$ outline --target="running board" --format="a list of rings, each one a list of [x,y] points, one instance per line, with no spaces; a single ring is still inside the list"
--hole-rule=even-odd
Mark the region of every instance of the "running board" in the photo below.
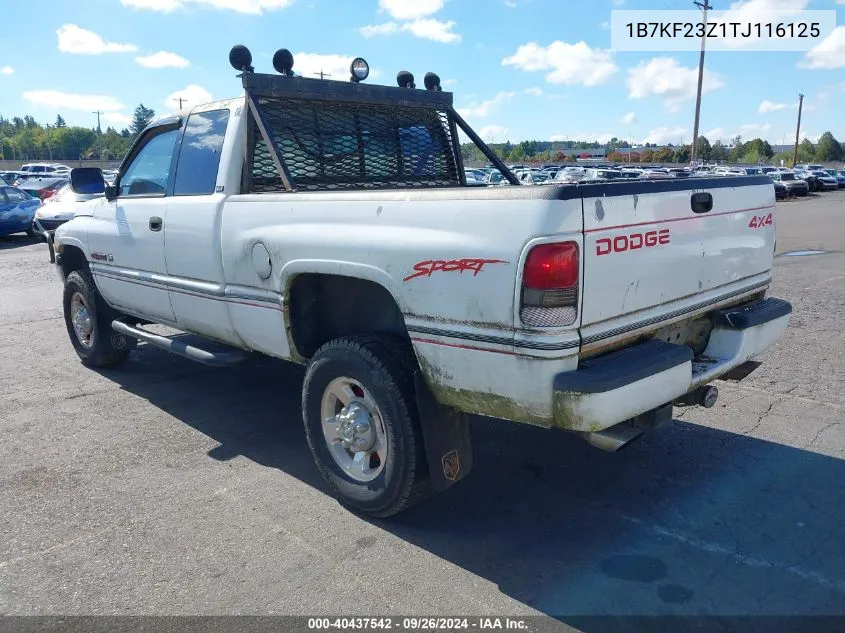
[[[211,367],[226,367],[234,365],[246,360],[248,353],[241,351],[232,351],[226,352],[210,351],[193,346],[179,340],[155,334],[137,327],[131,326],[119,320],[114,320],[111,325],[114,332],[132,337],[169,352]]]

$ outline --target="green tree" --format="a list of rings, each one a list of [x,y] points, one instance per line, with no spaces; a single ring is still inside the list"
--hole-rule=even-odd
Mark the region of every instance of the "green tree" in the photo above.
[[[67,127],[65,121],[61,115],[57,115],[54,125],[55,128],[63,128]]]
[[[701,160],[707,161],[711,159],[712,148],[710,143],[708,139],[703,136],[698,137],[697,150],[697,158]]]
[[[654,155],[654,160],[659,163],[668,163],[672,161],[674,154],[673,150],[666,147],[664,147],[657,150]]]
[[[149,124],[155,118],[155,111],[149,108],[146,108],[143,104],[139,104],[136,108],[133,114],[133,118],[130,129],[133,135],[137,137]]]
[[[712,146],[710,153],[710,160],[717,161],[724,161],[728,158],[728,153],[727,149],[721,141],[722,140],[717,140]]]
[[[815,159],[822,162],[831,162],[843,160],[843,147],[830,131],[826,131],[820,138],[815,149]]]
[[[682,145],[684,146],[679,146],[675,149],[673,158],[673,162],[678,163],[686,163],[690,161],[691,155],[691,147],[687,145]]]
[[[809,163],[815,161],[815,157],[816,149],[812,142],[808,139],[806,137],[801,143],[798,148],[797,163]]]

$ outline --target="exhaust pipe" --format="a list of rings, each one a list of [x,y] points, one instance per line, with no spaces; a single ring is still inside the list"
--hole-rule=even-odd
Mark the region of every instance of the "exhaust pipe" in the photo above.
[[[642,430],[627,422],[624,422],[597,432],[584,433],[583,435],[587,442],[593,446],[602,450],[610,452],[617,452],[630,444],[637,439],[643,434]]]
[[[710,409],[716,404],[719,393],[717,387],[710,385],[701,387],[690,392],[675,402],[675,405],[680,407],[699,406]]]

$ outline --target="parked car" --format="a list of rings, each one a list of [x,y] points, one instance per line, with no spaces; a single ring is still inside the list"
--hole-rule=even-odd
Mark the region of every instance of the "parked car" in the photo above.
[[[822,170],[816,170],[818,171],[806,172],[818,182],[818,188],[815,190],[835,190],[839,188],[839,182],[827,172]]]
[[[775,188],[775,194],[776,200],[780,199],[784,199],[788,197],[789,193],[786,187],[783,183],[773,180],[774,190]]]
[[[22,166],[20,171],[25,173],[28,175],[37,175],[42,176],[60,173],[67,175],[70,171],[69,167],[60,163],[30,163]]]
[[[504,182],[508,182],[504,178],[501,172],[497,170],[492,170],[485,178],[484,182],[489,185],[497,185],[504,181]]]
[[[824,170],[823,165],[819,164],[803,164],[801,165],[796,165],[795,169],[801,169],[807,171],[817,171]]]
[[[68,183],[68,178],[48,177],[42,177],[28,178],[19,184],[18,187],[26,192],[42,201],[46,200],[56,193],[62,187]]]
[[[769,173],[768,176],[774,180],[782,183],[787,189],[789,196],[806,196],[809,192],[809,184],[797,177],[793,171],[778,171]]]
[[[16,171],[0,171],[0,176],[5,182],[11,186],[20,178],[22,172]]]
[[[832,178],[834,178],[837,182],[838,188],[845,188],[845,177],[839,174],[836,169],[825,169],[824,172],[828,174]]]
[[[68,183],[64,185],[52,196],[46,199],[42,205],[35,213],[34,224],[39,233],[47,232],[52,233],[62,224],[72,219],[81,205],[104,196],[104,193],[88,194],[75,193]]]
[[[36,236],[36,230],[32,223],[37,209],[41,206],[41,202],[21,189],[9,186],[0,186],[0,235],[8,235],[16,233],[25,232],[31,237]]]
[[[153,121],[134,142],[114,187],[106,189],[99,169],[75,169],[71,175],[76,192],[105,191],[106,199],[92,204],[56,230],[53,257],[65,286],[60,296],[70,345],[86,366],[104,367],[126,362],[136,341],[210,365],[231,366],[259,353],[305,365],[301,402],[307,445],[328,490],[358,512],[386,518],[464,478],[472,468],[470,413],[572,431],[596,446],[613,451],[672,420],[673,404],[714,406],[719,392],[712,382],[726,375],[739,380],[755,367],[746,364],[777,342],[788,326],[792,305],[770,295],[776,234],[773,186],[763,177],[660,182],[588,183],[573,187],[460,188],[458,134],[449,134],[447,122],[478,138],[453,109],[450,93],[243,72],[241,97],[194,108],[182,118]],[[359,169],[292,170],[294,164],[326,164],[338,146],[350,148],[343,160]],[[401,138],[412,129],[414,141],[398,161],[394,143],[346,144],[345,138]],[[200,337],[188,344],[147,329],[150,324],[174,324]],[[345,121],[343,129],[320,127],[324,112]],[[602,464],[578,471],[583,481],[602,472]],[[297,138],[340,139],[308,145],[306,154]],[[494,162],[492,149],[475,147]],[[246,144],[247,130],[261,142]],[[471,431],[486,432],[483,419]]]

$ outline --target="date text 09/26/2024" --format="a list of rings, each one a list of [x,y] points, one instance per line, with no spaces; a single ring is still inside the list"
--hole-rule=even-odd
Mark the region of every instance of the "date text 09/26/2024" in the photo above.
[[[309,618],[307,625],[308,630],[395,630],[422,631],[469,630],[528,630],[527,621],[518,618],[496,617],[376,617],[369,618],[355,617],[346,618],[340,617],[335,618],[325,617],[321,618]]]

